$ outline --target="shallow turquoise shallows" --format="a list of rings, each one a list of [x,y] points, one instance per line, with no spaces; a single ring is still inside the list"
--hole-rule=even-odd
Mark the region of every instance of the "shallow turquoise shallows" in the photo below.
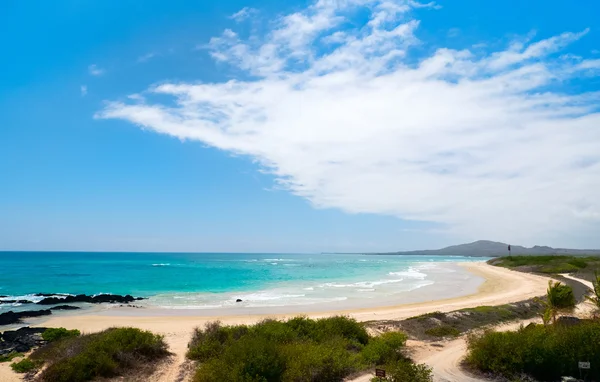
[[[160,305],[170,306],[218,307],[235,295],[243,296],[245,302],[258,305],[303,303],[335,301],[360,292],[389,293],[396,291],[407,291],[434,283],[441,275],[457,271],[449,267],[451,263],[487,260],[482,258],[367,255],[345,254],[245,254],[203,253],[192,254],[174,253],[88,253],[56,252],[2,252],[0,256],[0,295],[13,296],[24,296],[36,293],[96,294],[100,293],[129,294],[152,298]]]

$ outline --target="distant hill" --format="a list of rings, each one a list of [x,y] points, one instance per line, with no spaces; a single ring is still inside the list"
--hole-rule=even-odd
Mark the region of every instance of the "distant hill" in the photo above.
[[[378,253],[385,255],[423,255],[430,256],[434,255],[449,256],[470,256],[491,257],[504,256],[508,255],[508,244],[504,243],[485,240],[480,240],[472,243],[451,246],[441,249],[431,250],[404,251],[388,253]],[[551,254],[572,255],[600,255],[600,250],[586,250],[574,249],[554,248],[546,246],[536,246],[529,248],[516,245],[511,245],[511,255],[547,255]]]

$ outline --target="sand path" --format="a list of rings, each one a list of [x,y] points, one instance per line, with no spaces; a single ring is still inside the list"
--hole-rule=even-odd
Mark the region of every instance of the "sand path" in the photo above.
[[[460,363],[466,354],[466,339],[464,336],[455,340],[445,343],[443,348],[434,347],[429,344],[418,341],[408,341],[407,346],[413,349],[413,359],[418,363],[424,363],[432,367],[434,376],[434,382],[468,382],[487,381],[471,375],[460,367]],[[542,323],[540,318],[534,318],[530,319],[522,320],[507,323],[496,326],[493,330],[500,331],[506,331],[517,330],[521,325],[525,326],[533,322],[538,324]],[[593,309],[593,305],[586,301],[576,305],[575,314],[579,317],[587,317]],[[560,275],[581,283],[592,289],[593,287],[592,282],[566,274]]]
[[[485,281],[476,293],[456,298],[378,308],[311,313],[306,316],[317,318],[340,314],[351,316],[360,321],[393,319],[397,320],[434,311],[448,311],[484,305],[499,305],[523,300],[545,294],[549,278],[514,271],[481,263],[465,263],[461,265],[473,273],[482,277]],[[113,315],[101,314],[84,314],[76,316],[55,316],[35,325],[53,327],[65,327],[69,329],[78,329],[84,332],[93,332],[112,327],[136,327],[165,335],[166,340],[175,355],[171,363],[162,366],[151,381],[178,381],[182,367],[185,368],[185,352],[194,327],[202,326],[207,322],[219,320],[225,324],[253,324],[267,317],[283,319],[295,316],[298,314],[280,315],[246,315],[215,317],[193,316],[187,311],[185,316],[177,315],[177,311],[173,311],[172,315],[149,316],[140,316],[140,310],[117,309]],[[0,365],[0,373],[5,368]],[[13,381],[0,378],[3,381]]]

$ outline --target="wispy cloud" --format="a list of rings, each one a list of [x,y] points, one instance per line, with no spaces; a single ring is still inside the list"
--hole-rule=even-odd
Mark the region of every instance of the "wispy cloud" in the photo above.
[[[258,12],[255,8],[245,7],[243,8],[237,12],[231,15],[229,18],[232,19],[237,22],[241,22],[256,14]]]
[[[80,92],[82,97],[86,96],[88,92],[88,89],[86,85],[81,85],[80,88]]]
[[[149,52],[151,53],[148,53],[139,57],[138,56],[137,62],[140,63],[146,62],[157,56],[157,54],[153,52]]]
[[[280,17],[267,34],[244,39],[229,29],[209,43],[211,57],[243,74],[237,79],[219,83],[164,83],[149,89],[144,100],[133,102],[112,102],[96,117],[123,119],[159,133],[201,142],[214,147],[253,158],[276,177],[278,186],[308,200],[317,208],[338,208],[348,212],[386,214],[414,220],[436,222],[460,237],[488,237],[530,243],[562,235],[596,235],[600,226],[600,113],[600,92],[560,92],[560,88],[574,77],[596,75],[600,72],[594,60],[562,60],[554,55],[588,32],[569,32],[542,40],[514,43],[502,51],[440,49],[418,60],[411,54],[411,47],[428,45],[416,37],[420,22],[410,16],[416,2],[396,0],[320,0],[305,9]],[[174,96],[175,104],[152,102],[152,94]],[[371,12],[368,21],[354,15],[367,9]]]
[[[447,35],[449,38],[453,38],[459,36],[461,32],[459,28],[452,28],[448,30]]]
[[[95,76],[101,76],[101,75],[105,74],[106,71],[95,64],[93,64],[88,67],[88,71],[90,75]]]

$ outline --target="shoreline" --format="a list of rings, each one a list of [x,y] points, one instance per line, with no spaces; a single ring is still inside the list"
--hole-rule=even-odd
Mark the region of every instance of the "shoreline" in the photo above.
[[[497,305],[524,300],[545,294],[549,277],[524,273],[481,263],[457,263],[468,271],[484,279],[477,292],[458,297],[386,306],[304,312],[245,314],[227,314],[226,310],[220,315],[203,315],[203,310],[149,308],[145,309],[123,308],[87,312],[61,316],[57,315],[25,321],[52,327],[64,326],[69,329],[74,328],[86,331],[100,330],[112,326],[132,326],[161,324],[194,322],[196,327],[207,322],[219,320],[225,324],[246,324],[256,322],[266,318],[284,319],[301,315],[316,318],[334,315],[347,315],[360,321],[394,319],[401,319],[434,311],[447,311],[484,305]]]
[[[77,315],[51,316],[33,320],[25,320],[24,325],[52,327],[64,327],[68,329],[77,329],[86,333],[94,332],[113,327],[135,327],[164,335],[173,355],[173,360],[168,367],[161,368],[158,374],[148,381],[161,381],[176,380],[180,367],[185,361],[185,354],[194,329],[212,321],[219,321],[226,325],[246,324],[250,325],[267,318],[286,319],[300,315],[316,318],[338,315],[347,315],[361,322],[377,320],[398,320],[435,311],[445,312],[484,305],[500,305],[527,299],[545,294],[549,278],[542,276],[524,273],[490,265],[484,263],[457,263],[461,267],[485,280],[474,293],[459,297],[381,307],[301,313],[275,314],[259,314],[210,316],[194,315],[177,315],[175,310],[169,310],[170,315],[152,315],[149,309],[132,310],[127,316],[127,309],[121,309],[117,312],[106,311],[102,314],[95,312]],[[9,373],[10,377],[19,377],[13,373]],[[5,371],[2,365],[0,374]],[[21,379],[11,379],[17,382]]]

